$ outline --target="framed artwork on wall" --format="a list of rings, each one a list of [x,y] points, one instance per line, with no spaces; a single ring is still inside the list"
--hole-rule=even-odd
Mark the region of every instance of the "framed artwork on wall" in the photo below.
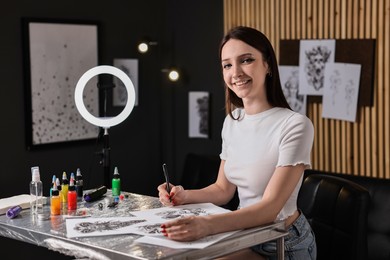
[[[132,82],[134,86],[136,98],[135,96],[135,106],[139,105],[138,104],[138,59],[114,59],[113,66],[121,70],[128,75]],[[113,106],[125,106],[127,101],[127,92],[125,87],[122,81],[118,77],[114,77],[113,81],[115,86],[113,90]]]
[[[26,95],[26,122],[27,126],[26,133],[27,149],[44,145],[92,139],[98,137],[99,129],[82,118],[75,105],[74,96],[75,87],[79,79],[87,70],[98,65],[98,23],[93,22],[45,19],[35,18],[23,18],[22,25],[24,54]],[[98,78],[92,78],[88,83],[84,91],[84,101],[91,114],[99,117],[99,98],[97,84]]]
[[[209,105],[210,101],[209,96],[209,92],[201,91],[193,91],[189,93],[189,138],[209,138]]]

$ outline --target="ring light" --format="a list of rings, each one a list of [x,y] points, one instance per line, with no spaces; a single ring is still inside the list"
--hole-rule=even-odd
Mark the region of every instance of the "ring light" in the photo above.
[[[105,65],[101,65],[90,69],[82,75],[77,84],[75,90],[75,100],[76,106],[78,110],[82,117],[90,123],[99,127],[108,128],[115,125],[119,124],[125,120],[129,115],[134,107],[135,101],[135,93],[134,86],[130,78],[124,72],[117,68],[112,66]],[[124,109],[121,113],[114,117],[96,117],[93,115],[86,109],[83,98],[83,92],[86,85],[91,78],[100,74],[110,74],[115,76],[119,78],[125,86],[127,91],[127,102]]]

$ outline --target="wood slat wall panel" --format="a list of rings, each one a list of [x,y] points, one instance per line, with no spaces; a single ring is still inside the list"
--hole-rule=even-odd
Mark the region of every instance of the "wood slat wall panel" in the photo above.
[[[357,121],[353,123],[339,120],[327,119],[322,118],[322,103],[309,103],[307,113],[315,128],[315,137],[312,154],[312,163],[314,169],[390,179],[390,57],[390,1],[386,0],[224,0],[224,27],[225,31],[237,25],[245,25],[255,27],[267,35],[274,47],[279,58],[279,43],[281,39],[376,39],[376,48],[373,107],[358,107]]]

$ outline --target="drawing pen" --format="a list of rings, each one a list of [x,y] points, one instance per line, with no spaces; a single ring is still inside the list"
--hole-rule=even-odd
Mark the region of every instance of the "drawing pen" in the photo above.
[[[170,193],[170,185],[168,172],[167,167],[168,166],[164,163],[162,166],[164,175],[165,177],[166,185],[166,189],[169,195]]]

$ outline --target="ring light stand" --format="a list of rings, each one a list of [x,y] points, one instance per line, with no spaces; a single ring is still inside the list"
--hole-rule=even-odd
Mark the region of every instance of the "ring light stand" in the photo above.
[[[121,70],[115,67],[106,65],[102,65],[90,69],[82,75],[77,84],[75,90],[75,103],[78,110],[82,117],[90,123],[96,126],[104,128],[104,145],[102,153],[102,163],[104,170],[104,179],[106,187],[109,187],[110,165],[110,153],[108,129],[113,126],[117,125],[124,121],[130,114],[134,107],[135,101],[135,93],[134,86],[130,78]],[[91,78],[100,74],[110,74],[120,79],[125,86],[127,93],[127,103],[121,113],[114,117],[96,117],[89,112],[85,106],[83,98],[83,92],[86,85]]]

